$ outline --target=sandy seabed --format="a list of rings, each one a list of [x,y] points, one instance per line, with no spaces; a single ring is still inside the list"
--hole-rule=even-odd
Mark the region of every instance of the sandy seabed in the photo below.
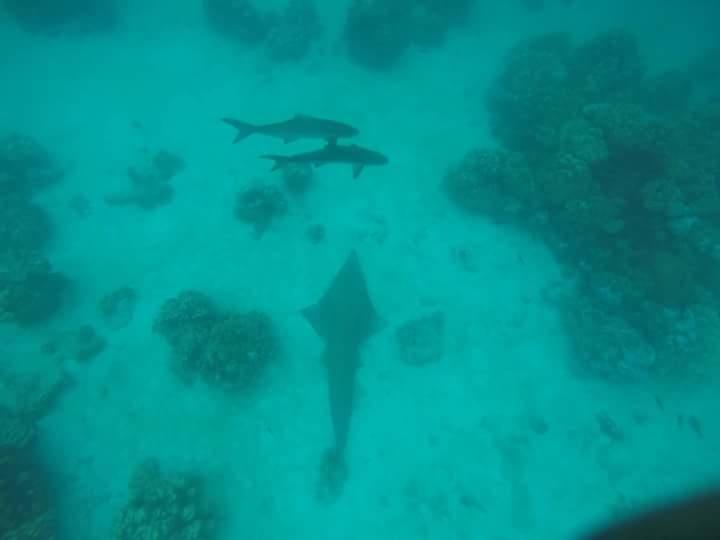
[[[547,250],[522,234],[458,213],[440,189],[444,171],[470,148],[492,145],[483,96],[513,42],[532,33],[561,29],[586,37],[623,20],[638,30],[649,58],[658,63],[683,58],[685,50],[661,48],[674,35],[691,49],[684,27],[657,38],[658,21],[643,17],[642,8],[625,15],[605,2],[603,8],[576,6],[533,14],[507,7],[484,9],[441,50],[415,53],[393,72],[375,75],[352,65],[336,44],[342,13],[340,2],[325,6],[329,34],[324,45],[299,66],[271,66],[255,51],[240,51],[208,29],[199,6],[144,9],[132,2],[127,26],[111,36],[50,41],[21,33],[7,21],[2,21],[2,129],[30,134],[52,150],[68,171],[62,183],[39,195],[58,227],[50,259],[78,285],[72,304],[49,330],[97,324],[97,300],[116,286],[135,287],[140,303],[130,326],[108,334],[109,348],[89,365],[69,365],[76,383],[41,426],[42,451],[52,459],[66,527],[75,540],[104,540],[127,496],[127,481],[136,463],[153,456],[169,468],[201,470],[224,497],[232,514],[228,538],[258,539],[483,538],[494,540],[566,538],[621,505],[633,504],[702,480],[709,470],[717,470],[720,440],[713,386],[676,389],[614,386],[575,377],[568,371],[569,345],[547,291],[562,284],[564,275]],[[150,328],[163,301],[187,288],[201,289],[229,310],[262,309],[275,319],[285,350],[250,397],[231,398],[202,385],[182,386],[168,369],[168,347]],[[350,475],[341,498],[328,506],[314,498],[320,459],[331,438],[320,342],[298,311],[318,298],[351,249],[358,249],[377,309],[389,325],[366,346],[348,456]],[[357,142],[390,155],[390,166],[366,170],[356,182],[344,167],[320,168],[310,193],[291,199],[290,211],[260,239],[232,213],[236,192],[259,181],[281,182],[257,155],[286,150],[279,142],[255,136],[232,146],[233,133],[218,118],[229,115],[253,122],[277,121],[298,112],[348,121],[362,130]],[[126,184],[126,170],[146,153],[164,149],[183,157],[187,167],[175,178],[173,203],[151,212],[105,206],[102,196]],[[397,325],[439,308],[448,320],[444,361],[417,368],[401,362],[392,334]],[[1,328],[3,356],[19,358],[37,348],[38,332]],[[605,411],[628,433],[622,445],[600,435],[595,416]],[[676,413],[694,413],[707,424],[704,439],[676,428]],[[68,202],[80,193],[90,201],[91,212],[84,220],[73,214]],[[313,222],[327,226],[325,243],[310,245],[304,233]],[[451,255],[463,248],[473,260],[474,272],[461,268]],[[545,435],[530,429],[539,417],[548,424]],[[664,396],[665,413],[654,403],[657,392]],[[313,144],[295,143],[291,151],[310,149]]]

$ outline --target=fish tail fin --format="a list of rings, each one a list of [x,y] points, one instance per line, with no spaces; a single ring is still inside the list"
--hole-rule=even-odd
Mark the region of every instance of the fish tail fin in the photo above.
[[[229,118],[222,118],[223,122],[233,127],[237,130],[237,133],[233,143],[237,143],[249,136],[257,131],[257,127],[251,124],[237,120]]]
[[[288,164],[289,159],[287,156],[275,155],[262,155],[261,158],[271,160],[273,161],[273,166],[270,171],[275,171],[284,167]]]

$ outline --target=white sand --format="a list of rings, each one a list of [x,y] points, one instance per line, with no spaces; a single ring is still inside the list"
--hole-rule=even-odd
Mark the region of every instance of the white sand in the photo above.
[[[507,7],[479,10],[477,20],[442,51],[413,55],[393,73],[378,76],[352,66],[335,46],[343,6],[328,0],[328,49],[299,66],[269,67],[256,52],[241,52],[208,30],[199,8],[133,5],[128,27],[115,36],[51,42],[22,34],[3,20],[1,125],[39,138],[71,169],[62,184],[40,196],[59,228],[51,259],[77,283],[77,297],[53,330],[96,322],[98,298],[120,285],[136,287],[140,302],[131,326],[107,335],[110,347],[89,365],[70,366],[78,381],[42,425],[42,443],[56,470],[66,522],[75,540],[106,540],[113,517],[126,499],[128,475],[139,461],[154,456],[169,468],[191,468],[206,473],[233,511],[228,538],[269,539],[485,538],[494,540],[562,538],[605,516],[621,498],[629,505],[693,483],[719,468],[720,431],[708,388],[657,390],[665,398],[666,413],[657,410],[652,390],[580,380],[567,373],[569,346],[553,307],[544,301],[543,291],[563,277],[548,251],[517,233],[459,214],[438,186],[446,168],[472,146],[491,144],[483,95],[510,43],[533,32],[562,28],[583,35],[625,20],[640,30],[649,57],[669,61],[685,53],[676,46],[670,56],[661,44],[687,37],[687,28],[664,15],[623,14],[620,8],[583,6],[533,15]],[[168,347],[150,328],[161,303],[186,287],[203,290],[228,309],[259,308],[273,315],[286,349],[252,396],[230,399],[203,385],[182,387],[168,370]],[[297,311],[317,299],[351,248],[358,248],[377,307],[390,326],[367,345],[348,457],[350,475],[340,500],[323,506],[314,497],[320,459],[331,439],[320,343]],[[259,178],[279,182],[257,154],[287,150],[274,141],[257,137],[232,146],[233,132],[217,120],[227,115],[263,123],[297,112],[344,119],[362,129],[358,142],[388,153],[391,166],[366,170],[357,182],[344,167],[319,168],[313,189],[259,240],[231,214],[236,191]],[[104,206],[103,195],[125,184],[127,167],[137,163],[143,150],[166,149],[183,157],[188,166],[173,182],[176,194],[172,204],[152,212]],[[447,355],[441,363],[415,369],[401,362],[393,341],[394,327],[437,306],[447,314]],[[21,332],[2,327],[3,355],[20,354],[46,331]],[[629,435],[624,443],[613,443],[599,433],[594,415],[606,410]],[[676,427],[676,413],[696,414],[705,423],[705,439]],[[464,272],[450,258],[454,247],[467,247],[476,258],[478,272]],[[84,220],[72,215],[67,202],[81,192],[92,202],[92,213]],[[307,225],[318,222],[327,225],[327,243],[314,247],[304,238]],[[540,436],[528,428],[529,415],[545,418],[550,431]],[[657,38],[658,19],[665,22],[665,36]],[[647,422],[636,426],[635,413],[647,415]],[[291,151],[313,147],[299,142]]]

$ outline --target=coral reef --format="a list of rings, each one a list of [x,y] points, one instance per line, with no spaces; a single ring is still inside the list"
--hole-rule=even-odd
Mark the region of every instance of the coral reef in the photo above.
[[[257,235],[262,236],[270,226],[274,219],[287,213],[288,209],[288,205],[284,195],[277,187],[270,185],[250,188],[238,194],[236,201],[234,212],[237,219],[241,221],[252,225]]]
[[[344,31],[344,36],[351,59],[361,65],[372,69],[383,70],[393,67],[402,57],[408,49],[414,46],[435,47],[443,43],[447,33],[452,27],[460,25],[468,16],[473,4],[472,0],[401,0],[390,2],[379,0],[353,0],[347,13]]]
[[[310,50],[313,45],[323,34],[322,24],[313,0],[289,0],[288,5],[277,17],[265,40],[265,48],[268,58],[274,62],[296,62],[302,60]]]
[[[119,16],[117,2],[113,0],[65,0],[61,1],[53,0],[3,0],[2,5],[17,21],[25,29],[32,32],[53,35],[73,33],[86,33],[104,31],[112,28],[116,25]]]
[[[32,202],[27,197],[12,193],[0,192],[0,245],[0,249],[7,251],[12,251],[24,249],[41,250],[46,247],[52,235],[52,228],[49,216],[45,210]]]
[[[36,251],[16,250],[11,252],[0,251],[0,321],[10,322],[23,326],[29,326],[46,321],[57,313],[61,307],[63,298],[68,288],[67,278],[53,270],[46,258]]]
[[[579,300],[562,303],[565,325],[574,344],[577,364],[600,376],[617,379],[634,379],[695,370],[701,356],[714,349],[716,328],[712,323],[697,326],[693,334],[669,341],[667,336],[678,334],[668,320],[683,328],[697,320],[714,321],[720,294],[720,230],[720,161],[716,150],[720,144],[720,101],[711,95],[696,92],[687,75],[688,68],[649,76],[632,34],[613,29],[576,46],[568,35],[553,33],[527,40],[512,48],[487,98],[492,131],[504,149],[475,149],[450,168],[443,182],[450,200],[465,211],[516,225],[543,239],[577,279]],[[678,343],[685,344],[682,352],[673,346]]]
[[[26,326],[47,320],[58,311],[67,283],[65,277],[54,271],[42,252],[47,246],[52,234],[52,225],[46,212],[32,201],[33,195],[40,189],[59,180],[64,174],[49,153],[33,138],[18,134],[13,134],[0,139],[0,320]]]
[[[47,151],[34,138],[17,133],[0,138],[0,192],[6,195],[10,193],[17,193],[25,195],[60,180],[63,175],[63,171]]]
[[[533,177],[522,155],[503,151],[478,150],[469,152],[460,163],[451,168],[444,180],[445,188],[452,201],[465,211],[474,214],[492,215],[493,218],[503,221],[516,221],[520,211],[524,210],[523,201],[532,202],[535,189]]]
[[[256,45],[262,43],[267,37],[274,25],[277,16],[273,13],[264,13],[259,10],[253,0],[204,0],[204,8],[210,26],[216,31],[244,45]]]
[[[102,353],[107,345],[107,341],[104,337],[100,336],[92,326],[88,325],[82,325],[78,329],[64,332],[52,338],[44,343],[42,349],[44,353],[50,355],[60,358],[72,358],[80,362],[87,362]]]
[[[137,466],[129,482],[129,499],[120,514],[116,522],[113,536],[114,540],[210,540],[217,537],[220,519],[217,504],[210,500],[204,480],[195,474],[183,473],[168,473],[163,471],[156,460],[147,460]]]
[[[198,376],[210,385],[229,390],[243,390],[252,386],[264,368],[276,355],[279,347],[273,323],[268,316],[258,311],[243,313],[224,313],[216,308],[210,298],[198,291],[184,291],[163,304],[153,326],[154,331],[163,336],[171,347],[173,368],[182,379],[191,380]]]
[[[284,183],[286,187],[291,193],[298,194],[304,193],[308,190],[312,183],[314,175],[314,170],[312,166],[308,164],[291,164],[284,167],[281,170]]]
[[[105,195],[105,202],[109,205],[117,206],[122,205],[135,205],[145,210],[150,210],[169,203],[173,196],[174,192],[169,180],[183,170],[184,164],[182,159],[165,151],[160,151],[153,156],[148,163],[139,167],[132,167],[128,169],[128,177],[130,181],[129,189],[121,192]]]
[[[132,320],[137,302],[137,294],[134,289],[126,286],[117,289],[109,293],[102,298],[98,304],[98,308],[101,318],[109,328],[116,330],[127,326]]]
[[[0,537],[4,540],[53,540],[57,538],[55,513],[52,507],[48,482],[43,471],[34,454],[34,426],[16,414],[4,408],[0,408]]]
[[[487,98],[490,115],[490,126],[494,135],[507,149],[531,154],[554,150],[559,143],[561,129],[567,121],[571,120],[582,102],[580,97],[575,95],[570,79],[568,60],[572,50],[571,38],[564,34],[554,33],[521,42],[510,51],[503,69],[493,85]]]

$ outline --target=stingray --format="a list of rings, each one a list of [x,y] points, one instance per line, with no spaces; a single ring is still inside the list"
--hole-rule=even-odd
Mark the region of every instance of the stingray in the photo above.
[[[321,470],[321,497],[337,496],[347,475],[344,457],[347,444],[353,409],[356,372],[360,364],[361,350],[364,343],[380,327],[380,320],[369,296],[364,274],[357,253],[353,251],[333,279],[330,285],[318,302],[304,309],[302,313],[325,344],[323,359],[327,374],[327,382],[330,412],[334,434],[334,443],[325,456]]]

